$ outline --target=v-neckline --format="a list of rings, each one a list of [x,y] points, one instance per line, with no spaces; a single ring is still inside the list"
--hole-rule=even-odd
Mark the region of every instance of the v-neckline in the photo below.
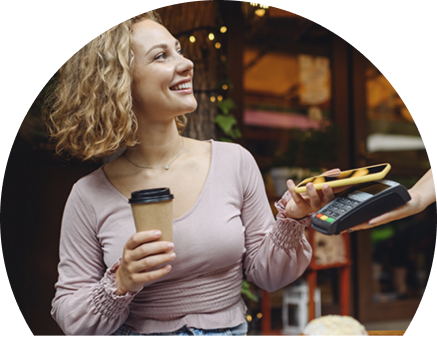
[[[190,216],[195,210],[198,206],[202,199],[206,189],[212,176],[215,162],[215,141],[212,139],[205,141],[211,143],[211,154],[210,165],[206,180],[202,188],[201,192],[193,205],[186,213],[182,215],[177,218],[173,219],[173,222],[181,221],[186,218]],[[107,186],[112,190],[129,206],[129,199],[114,186],[109,179],[106,174],[104,170],[104,165],[99,168],[101,177]]]

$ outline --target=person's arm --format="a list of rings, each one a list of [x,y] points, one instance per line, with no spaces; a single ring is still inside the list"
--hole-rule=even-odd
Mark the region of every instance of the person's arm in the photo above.
[[[73,187],[65,208],[62,223],[60,247],[59,279],[55,286],[56,290],[55,297],[52,302],[52,315],[66,335],[105,335],[113,332],[125,321],[129,313],[128,306],[136,293],[130,292],[122,296],[117,295],[117,287],[115,273],[120,264],[120,260],[108,269],[104,264],[101,246],[96,234],[95,225],[96,221],[93,209],[81,196],[77,188]]]
[[[245,230],[245,245],[246,251],[244,255],[243,266],[247,280],[268,291],[274,291],[288,285],[302,275],[310,263],[312,252],[311,247],[305,237],[304,232],[309,223],[308,208],[298,215],[301,219],[292,219],[286,211],[286,207],[293,198],[289,189],[275,205],[279,212],[275,220],[266,195],[264,183],[256,162],[249,152],[241,148],[241,156],[242,160],[240,176],[244,192],[244,201],[241,216]]]
[[[367,224],[362,224],[351,228],[349,231],[353,231],[372,228],[378,226],[400,219],[419,213],[432,203],[436,201],[436,196],[432,172],[431,168],[409,191],[411,198],[406,204],[392,211],[383,214],[370,220]]]

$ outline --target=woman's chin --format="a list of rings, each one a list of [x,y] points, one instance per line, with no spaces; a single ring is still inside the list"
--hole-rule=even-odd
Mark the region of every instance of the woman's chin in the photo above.
[[[197,109],[198,105],[197,101],[195,99],[194,102],[188,106],[187,107],[185,112],[184,113],[184,114],[188,113],[192,113],[193,112]]]

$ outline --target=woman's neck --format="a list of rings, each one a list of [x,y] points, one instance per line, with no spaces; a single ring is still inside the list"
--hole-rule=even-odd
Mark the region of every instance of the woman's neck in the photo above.
[[[167,125],[150,125],[147,127],[142,127],[140,124],[137,135],[138,135],[139,144],[127,150],[126,154],[129,160],[140,166],[157,167],[163,167],[169,164],[180,152],[182,148],[183,141],[179,135],[175,121]]]

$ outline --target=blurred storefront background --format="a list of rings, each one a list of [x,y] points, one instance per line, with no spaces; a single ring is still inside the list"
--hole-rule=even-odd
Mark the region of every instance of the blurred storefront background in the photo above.
[[[240,143],[254,155],[263,175],[268,196],[272,204],[281,197],[285,179],[291,178],[297,181],[331,168],[347,169],[388,162],[393,166],[387,178],[411,187],[430,167],[425,148],[414,121],[400,96],[375,66],[350,44],[318,24],[292,13],[254,3],[233,1],[199,1],[158,9],[166,26],[186,49],[186,56],[194,61],[196,72],[194,88],[199,104],[197,111],[191,114],[185,135],[199,139],[215,139]],[[54,156],[53,146],[48,143],[41,117],[41,106],[45,92],[50,90],[50,82],[36,100],[23,122],[14,144],[6,171],[2,199],[2,241],[5,262],[11,285],[18,304],[32,332],[37,335],[57,335],[62,333],[50,316],[50,311],[57,274],[59,235],[63,208],[73,183],[112,158],[87,163],[60,160]],[[342,238],[307,233],[314,248],[314,266],[319,266],[317,272],[316,315],[338,314],[342,312],[342,300],[346,296],[348,313],[362,323],[411,321],[422,297],[430,273],[436,238],[435,203],[420,214],[370,230],[353,233]],[[269,295],[249,283],[243,292],[248,308],[249,334],[300,334],[299,324],[308,319],[308,271],[294,284]],[[19,203],[24,192],[31,203]],[[340,271],[346,265],[350,268],[346,278]]]

